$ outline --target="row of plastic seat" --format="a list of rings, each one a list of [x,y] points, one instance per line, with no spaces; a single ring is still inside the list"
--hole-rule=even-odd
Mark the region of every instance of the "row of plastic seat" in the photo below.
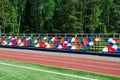
[[[105,52],[112,52],[110,53],[116,52],[120,53],[120,46],[119,48],[120,43],[120,39],[116,38],[85,38],[71,37],[73,38],[64,37],[60,38],[56,37],[48,37],[32,36],[33,37],[29,36],[23,36],[25,37],[17,36],[1,36],[0,39],[0,45],[15,46],[33,47],[42,48],[47,48],[58,49],[77,50],[83,50],[85,51],[91,48],[91,45],[92,47],[95,43],[96,45],[96,42],[109,42],[109,44],[104,47],[102,51]]]
[[[103,52],[107,52],[116,53],[114,52],[120,53],[120,40],[117,38],[111,38],[108,40],[109,44],[105,46],[107,47],[103,48]]]
[[[72,50],[70,49],[75,50],[88,50],[86,49],[90,48],[90,46],[88,42],[88,41],[83,38],[76,38],[78,37],[74,38],[75,37],[71,38],[67,38],[61,37],[63,38],[59,39],[56,37],[52,37],[54,38],[50,38],[45,42],[39,43],[36,45],[35,46],[35,47],[46,48],[50,48],[61,49],[65,49]],[[36,39],[35,42],[39,42],[37,40],[39,39]],[[92,40],[91,41],[92,43]]]

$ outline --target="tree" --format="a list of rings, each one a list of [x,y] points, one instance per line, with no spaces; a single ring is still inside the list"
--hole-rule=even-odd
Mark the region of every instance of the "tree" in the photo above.
[[[112,0],[101,0],[101,11],[102,9],[101,18],[101,22],[103,26],[102,25],[103,30],[102,28],[104,34],[104,31],[105,33],[104,28],[105,26],[105,29],[109,29],[109,20],[110,14],[109,16],[110,10],[110,8]],[[107,30],[107,31],[108,31],[109,30]]]
[[[9,6],[9,0],[1,0],[0,3],[0,21],[1,25],[0,23],[1,27],[0,25],[0,32],[2,29],[4,34],[6,32],[6,28],[8,24],[9,20],[9,12],[8,14]]]
[[[109,17],[110,15],[109,20],[109,27],[108,32],[120,33],[120,16],[119,18],[120,14],[120,0],[113,0],[112,3],[111,8],[110,6],[110,10]]]
[[[18,33],[18,22],[17,18],[18,20],[17,7],[17,0],[10,0],[9,3],[9,10],[8,10],[10,21],[9,19],[9,24],[10,24],[8,29],[12,29],[8,32],[14,33]]]
[[[18,0],[18,2],[16,2],[17,6],[18,18],[18,32],[19,34],[21,29],[22,30],[21,27],[22,23],[23,25],[23,19],[24,21],[23,16],[23,15],[26,3],[27,0]],[[21,31],[21,32],[22,32],[22,31]]]
[[[119,30],[120,28],[120,0],[0,0],[0,32],[13,33],[57,33],[96,33],[94,32],[101,33],[115,32],[114,33],[120,32]]]

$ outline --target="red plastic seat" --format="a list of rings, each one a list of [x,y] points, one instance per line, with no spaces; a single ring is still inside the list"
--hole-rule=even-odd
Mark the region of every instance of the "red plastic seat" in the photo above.
[[[107,47],[108,49],[113,48],[109,45],[107,45]]]
[[[117,51],[113,48],[110,48],[109,51],[111,53],[115,53]]]
[[[45,43],[41,43],[40,46],[40,48],[45,48],[46,47]]]
[[[114,39],[117,43],[118,39],[119,38],[113,38],[113,41]]]
[[[63,44],[62,49],[66,49],[67,48],[67,44]]]

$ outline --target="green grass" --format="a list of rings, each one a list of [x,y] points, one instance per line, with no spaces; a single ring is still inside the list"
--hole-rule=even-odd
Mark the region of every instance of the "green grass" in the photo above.
[[[32,70],[25,69],[21,68],[15,67],[4,65],[0,65],[0,80],[85,80],[83,79],[77,78],[64,76],[60,75],[54,74],[43,72]],[[101,80],[120,80],[120,77],[110,76],[99,74],[92,73],[80,71],[67,69],[52,67],[35,64],[32,64],[20,62],[5,60],[0,59],[0,63],[4,63],[11,64],[19,66],[23,66],[30,67],[38,69],[51,71],[56,72],[67,74],[75,75],[77,76],[91,78]]]

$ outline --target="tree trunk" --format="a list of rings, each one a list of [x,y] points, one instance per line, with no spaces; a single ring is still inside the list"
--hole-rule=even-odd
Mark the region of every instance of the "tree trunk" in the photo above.
[[[14,23],[13,25],[13,31],[12,31],[14,35]]]
[[[38,33],[38,19],[36,15],[36,33]]]
[[[19,16],[19,20],[18,27],[18,35],[20,33],[20,29],[21,23],[21,16]]]
[[[1,35],[1,30],[2,26],[0,26],[0,37]]]

